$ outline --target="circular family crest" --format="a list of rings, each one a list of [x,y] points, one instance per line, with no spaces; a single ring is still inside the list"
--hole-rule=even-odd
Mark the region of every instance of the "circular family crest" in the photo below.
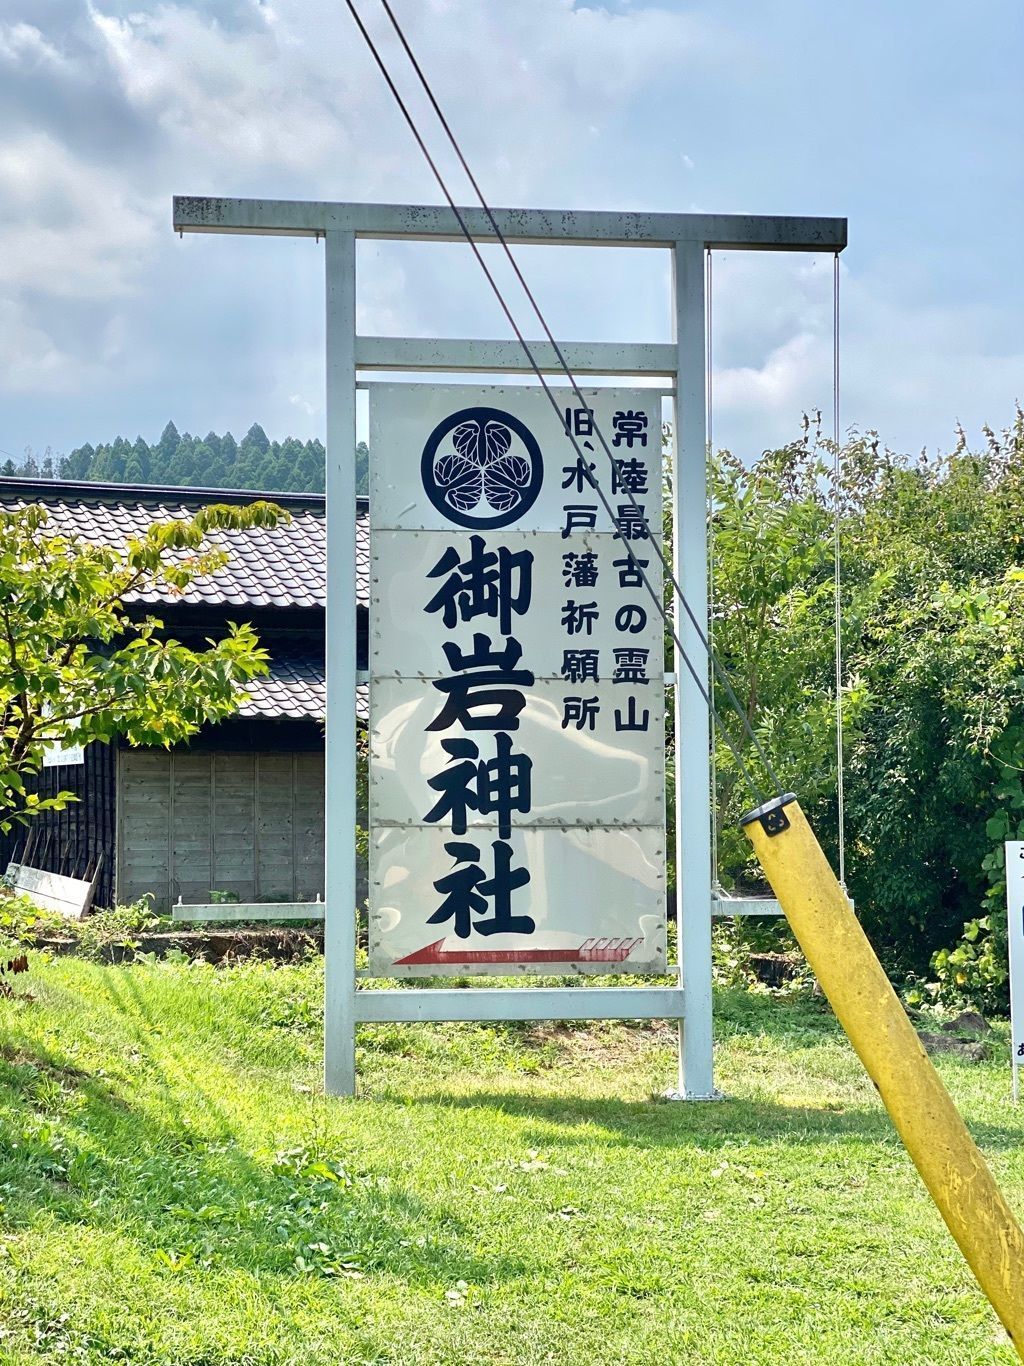
[[[433,506],[449,521],[467,528],[502,528],[515,522],[527,512],[538,496],[543,478],[543,465],[540,447],[531,432],[517,417],[497,409],[480,407],[461,410],[445,418],[432,432],[425,445],[420,466],[423,486]]]

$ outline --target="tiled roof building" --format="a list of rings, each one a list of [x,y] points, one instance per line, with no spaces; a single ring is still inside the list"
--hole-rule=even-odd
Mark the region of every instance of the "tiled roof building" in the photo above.
[[[209,504],[272,501],[290,513],[277,527],[211,533],[209,543],[228,552],[229,564],[181,596],[146,594],[127,601],[141,613],[155,611],[177,638],[199,642],[230,621],[250,621],[270,655],[270,672],[252,683],[238,716],[200,733],[191,744],[166,752],[91,745],[84,766],[45,769],[42,784],[78,791],[81,800],[38,825],[32,860],[57,871],[104,860],[98,904],[129,900],[149,891],[160,909],[181,895],[185,901],[207,900],[211,890],[236,891],[243,900],[303,900],[322,888],[325,550],[324,495],[188,489],[0,478],[0,510],[41,503],[47,510],[53,532],[113,546],[143,533],[152,522],[190,517]],[[367,501],[357,500],[357,664],[365,668],[369,537]],[[0,872],[18,848],[0,838]],[[360,689],[356,711],[365,717],[365,689]]]

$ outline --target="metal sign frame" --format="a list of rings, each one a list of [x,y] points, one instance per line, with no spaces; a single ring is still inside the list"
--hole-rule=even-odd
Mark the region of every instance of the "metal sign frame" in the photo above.
[[[312,237],[325,242],[326,336],[327,706],[325,824],[351,837],[325,840],[325,1089],[340,1096],[356,1094],[355,1035],[357,1023],[396,1021],[661,1018],[679,1021],[679,1097],[713,1099],[711,931],[712,922],[709,719],[704,699],[679,658],[675,660],[676,818],[678,977],[674,986],[356,990],[355,751],[352,734],[356,689],[355,445],[357,371],[531,373],[518,341],[363,337],[356,333],[356,239],[462,242],[463,235],[454,212],[446,207],[236,199],[176,196],[172,205],[175,231]],[[697,619],[706,627],[708,590],[706,529],[705,256],[707,249],[840,252],[847,243],[847,222],[841,218],[496,209],[493,217],[509,243],[668,249],[673,262],[674,343],[568,343],[561,347],[574,376],[663,376],[675,382],[674,561],[678,581]],[[705,667],[704,646],[686,617],[678,622],[681,642],[691,660]],[[459,210],[475,239],[497,240],[483,209]],[[530,342],[540,368],[556,376],[562,371],[550,343]]]
[[[1024,841],[1005,841],[1004,848],[1008,941],[1008,960],[1010,1003],[1010,1031],[1012,1094],[1014,1103],[1018,1103],[1020,1090],[1019,1081],[1020,1071],[1024,1063]]]

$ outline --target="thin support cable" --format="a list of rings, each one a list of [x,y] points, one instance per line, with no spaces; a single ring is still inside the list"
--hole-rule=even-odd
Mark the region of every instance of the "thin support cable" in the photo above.
[[[839,882],[846,890],[845,867],[845,801],[844,778],[843,683],[841,514],[841,458],[840,433],[839,288],[840,284],[839,257],[837,252],[834,257],[833,288],[833,440],[834,450],[833,489],[834,514],[834,626],[837,795],[838,848]]]
[[[706,370],[705,379],[706,401],[706,447],[709,464],[714,461],[713,429],[713,271],[712,252],[710,248],[706,252],[705,306],[706,310]],[[714,658],[715,588],[715,532],[713,482],[707,480],[707,510],[706,514],[708,567],[708,652]],[[721,892],[719,860],[719,832],[716,737],[713,731],[710,742],[710,777],[712,890]],[[710,678],[709,689],[714,693],[714,679]]]
[[[532,351],[466,223],[463,215],[456,203],[389,71],[367,30],[352,0],[346,0],[346,4],[404,118],[447,201],[467,242],[555,413],[561,421],[561,410]],[[624,539],[624,548],[652,600],[705,704],[734,757],[741,775],[759,805],[764,799],[760,785],[754,780],[716,710],[712,696],[695,668],[630,542]],[[613,524],[617,519],[602,486],[590,475],[590,482]],[[570,430],[567,435],[578,458],[585,467],[587,462],[577,439]],[[707,642],[678,587],[679,598],[707,649]],[[583,406],[585,402],[559,351],[561,364]],[[614,465],[614,458],[594,419],[593,427]],[[664,566],[664,556],[655,538],[649,537],[649,541]],[[507,243],[498,230],[502,244],[511,257]],[[778,781],[768,769],[780,792]],[[634,507],[638,506],[630,494]]]
[[[541,327],[578,402],[586,409],[585,399],[545,318],[494,216],[428,81],[388,1],[380,1],[433,109],[479,201],[491,227]],[[674,591],[708,657],[713,675],[721,683],[777,794],[782,795],[782,786],[733,689],[727,674],[711,650],[705,631],[689,604],[664,552],[653,537],[651,544]],[[464,235],[474,251],[521,343],[533,370],[548,396],[554,410],[561,416],[558,405],[481,256],[470,233],[429,153],[351,0],[345,1],[398,103],[459,222]],[[606,439],[592,413],[593,429],[613,471],[616,462]],[[634,510],[642,512],[633,490],[622,490]],[[595,479],[591,481],[614,522],[614,516]],[[712,705],[712,714],[719,729],[722,723]],[[673,630],[673,638],[685,658],[685,653]],[[650,591],[667,623],[665,614],[654,593]],[[735,748],[728,736],[724,736],[735,754]],[[686,659],[688,670],[693,674],[692,664]],[[574,441],[574,447],[582,460],[582,454]]]

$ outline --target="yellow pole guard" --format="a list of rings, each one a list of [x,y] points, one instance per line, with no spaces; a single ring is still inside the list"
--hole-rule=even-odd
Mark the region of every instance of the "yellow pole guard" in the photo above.
[[[835,1013],[880,1094],[898,1132],[952,1234],[1022,1358],[1024,1354],[1024,1235],[921,1043],[794,796],[788,793],[747,814],[742,823],[794,934]]]

